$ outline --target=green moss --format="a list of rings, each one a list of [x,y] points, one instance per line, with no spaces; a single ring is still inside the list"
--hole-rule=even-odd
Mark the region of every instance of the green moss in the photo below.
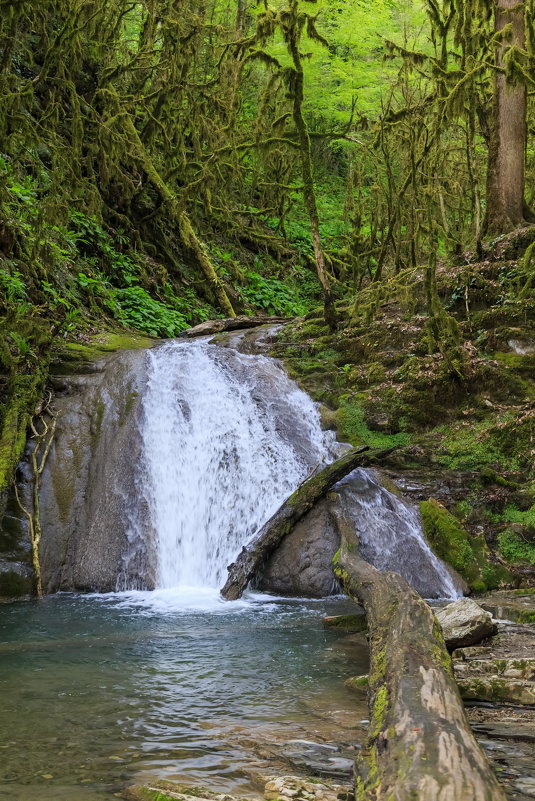
[[[513,370],[518,373],[532,379],[535,372],[535,354],[527,354],[523,355],[510,352],[496,352],[492,354],[492,358],[499,362],[508,368]]]
[[[386,685],[383,684],[378,690],[373,703],[371,736],[375,738],[384,727],[389,704],[388,691]]]
[[[484,485],[492,484],[513,490],[518,489],[519,485],[517,482],[510,481],[497,473],[496,471],[489,467],[484,467],[480,472],[480,479]]]
[[[319,337],[327,335],[329,330],[323,320],[315,319],[306,322],[300,329],[298,333],[299,337]],[[283,332],[282,336],[286,336],[287,332]]]
[[[444,638],[443,630],[435,616],[433,616],[433,622],[432,629],[436,642],[433,648],[435,658],[439,664],[441,664],[444,669],[449,675],[453,676],[453,669],[451,657],[447,650]]]
[[[47,358],[33,366],[35,371],[30,374],[14,374],[9,383],[7,400],[2,409],[2,419],[0,433],[0,493],[6,490],[11,481],[18,463],[22,455],[26,441],[26,433],[33,412],[42,393],[47,369]]]
[[[369,679],[368,675],[363,675],[361,676],[353,677],[346,680],[345,685],[348,689],[360,692],[368,687],[369,683]]]
[[[32,579],[19,575],[16,571],[11,570],[0,573],[0,597],[7,598],[16,598],[31,594],[32,590]]]
[[[98,360],[105,354],[121,350],[128,350],[150,348],[155,344],[155,339],[133,334],[103,333],[93,337],[89,343],[72,342],[64,343],[61,349],[55,356],[51,371],[57,373],[69,372],[77,370],[82,366]]]
[[[351,444],[355,446],[366,444],[373,448],[383,449],[399,445],[407,445],[410,441],[410,435],[404,432],[393,434],[389,434],[370,430],[366,423],[364,409],[360,403],[346,400],[341,403],[338,417],[343,438]]]
[[[461,524],[444,506],[434,499],[420,503],[422,523],[425,535],[437,556],[450,565],[464,578],[472,590],[479,592],[496,588],[511,580],[511,574],[502,566],[488,561],[486,544],[482,536],[471,536]]]
[[[488,464],[499,463],[506,467],[517,467],[516,463],[506,456],[491,435],[493,426],[496,420],[487,418],[477,423],[459,423],[448,426],[439,426],[435,430],[441,437],[440,447],[436,458],[439,463],[450,469],[480,469]]]

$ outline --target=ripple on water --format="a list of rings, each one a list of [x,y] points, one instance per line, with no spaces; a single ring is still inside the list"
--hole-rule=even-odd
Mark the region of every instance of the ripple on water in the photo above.
[[[125,783],[157,776],[206,784],[225,791],[251,789],[243,773],[254,758],[235,732],[280,725],[301,737],[318,728],[317,711],[332,702],[332,709],[355,702],[342,686],[344,678],[368,670],[365,645],[360,650],[360,664],[355,664],[355,653],[332,648],[340,634],[322,628],[321,616],[347,609],[348,602],[338,599],[314,602],[294,602],[254,594],[233,604],[221,603],[216,592],[192,590],[88,596],[63,595],[3,606],[0,613],[0,709],[1,731],[0,801],[101,801],[110,801]]]

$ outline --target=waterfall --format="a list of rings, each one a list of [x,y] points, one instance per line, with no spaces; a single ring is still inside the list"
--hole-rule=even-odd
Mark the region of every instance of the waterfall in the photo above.
[[[276,510],[317,464],[329,458],[329,435],[321,430],[318,411],[311,399],[296,386],[274,360],[261,356],[251,356],[201,341],[191,342],[172,342],[148,352],[149,365],[148,386],[144,401],[143,447],[146,476],[145,498],[157,541],[158,558],[157,586],[165,588],[181,585],[219,587],[224,581],[227,565],[252,535]]]
[[[360,541],[360,552],[363,558],[379,569],[399,572],[424,598],[456,598],[460,594],[446,566],[432,551],[424,538],[418,510],[381,486],[370,470],[357,469],[338,485],[343,497],[346,512],[353,522]]]
[[[128,583],[129,565],[139,563],[136,554],[141,542],[152,541],[156,554],[156,587],[163,590],[177,587],[220,588],[226,577],[226,568],[256,531],[315,468],[334,459],[343,446],[335,442],[333,433],[322,431],[317,406],[286,374],[275,360],[259,355],[249,355],[204,340],[172,341],[147,352],[147,381],[140,418],[141,450],[137,472],[136,513],[129,512],[126,552],[119,589],[139,588],[139,583]],[[454,597],[458,595],[447,569],[432,553],[423,537],[417,511],[381,487],[369,471],[357,470],[339,485],[345,506],[361,539],[363,556],[378,568],[399,570],[425,597]]]

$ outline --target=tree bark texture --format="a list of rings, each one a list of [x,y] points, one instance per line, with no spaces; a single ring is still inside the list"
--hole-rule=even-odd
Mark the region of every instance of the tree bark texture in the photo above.
[[[344,591],[355,600],[363,604],[367,615],[371,657],[369,684],[370,723],[367,744],[357,759],[356,801],[505,801],[505,796],[486,757],[476,741],[466,717],[440,627],[430,607],[399,574],[379,571],[358,556],[358,539],[352,526],[342,519],[340,523],[342,545],[334,560],[334,572]]]
[[[391,453],[394,449],[374,452],[365,446],[349,451],[339,459],[323,468],[320,472],[304,481],[294,493],[287,499],[273,516],[262,526],[248,545],[244,547],[234,563],[229,566],[227,582],[220,593],[227,600],[235,600],[241,597],[249,582],[253,578],[267,558],[286,535],[290,533],[295,525],[331,487],[356,468],[375,463]]]
[[[509,23],[512,27],[512,38],[499,45],[496,55],[496,76],[490,132],[490,140],[488,161],[487,192],[486,232],[492,234],[504,233],[521,224],[524,219],[524,203],[527,91],[525,81],[512,82],[504,73],[504,57],[508,47],[525,48],[524,4],[515,0],[496,0],[495,19],[495,30],[498,34]]]

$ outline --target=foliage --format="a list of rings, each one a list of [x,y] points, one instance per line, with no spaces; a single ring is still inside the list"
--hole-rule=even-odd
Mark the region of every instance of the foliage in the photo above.
[[[455,517],[441,504],[433,499],[420,503],[420,511],[424,533],[435,553],[444,561],[455,569],[467,582],[472,589],[478,591],[483,591],[496,588],[510,579],[510,573],[500,566],[487,561],[487,550],[483,536],[474,537],[469,534]]]
[[[152,336],[159,336],[172,337],[176,336],[183,330],[189,327],[183,315],[154,299],[141,287],[129,287],[127,288],[114,290],[113,297],[118,305],[120,318],[130,327],[147,333]]]
[[[507,529],[499,534],[498,539],[499,548],[504,558],[511,563],[515,563],[525,561],[535,566],[535,543],[527,541],[516,531],[512,529]]]
[[[291,317],[305,313],[307,308],[295,290],[276,278],[267,278],[255,272],[247,272],[247,285],[241,289],[241,296],[255,308],[264,309],[267,313]]]

